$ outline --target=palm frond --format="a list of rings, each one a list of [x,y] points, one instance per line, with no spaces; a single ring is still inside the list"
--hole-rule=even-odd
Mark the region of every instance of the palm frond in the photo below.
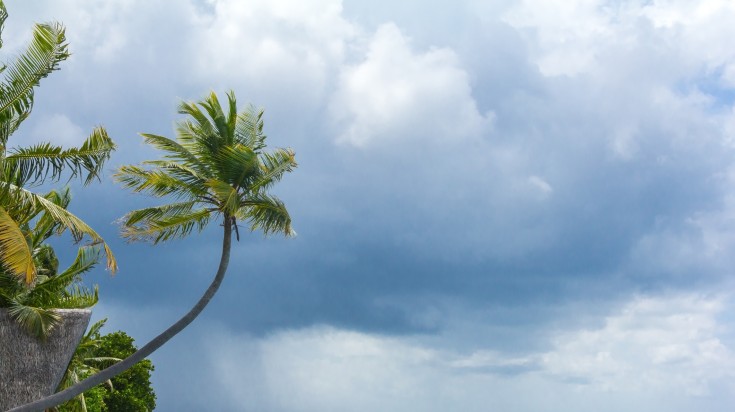
[[[201,231],[208,223],[211,216],[211,211],[206,209],[193,209],[195,202],[183,202],[173,204],[136,210],[127,214],[123,219],[122,236],[130,241],[148,241],[154,244],[171,239],[185,237],[194,230]]]
[[[33,257],[27,240],[16,223],[4,208],[0,207],[0,259],[2,266],[20,278],[30,285],[33,281],[36,275],[36,269],[33,261]]]
[[[174,173],[170,173],[166,170],[162,168],[151,170],[147,170],[137,166],[126,165],[121,167],[114,176],[116,180],[120,182],[127,188],[137,192],[143,192],[158,197],[173,195],[178,198],[187,197],[194,198],[205,193],[198,189],[200,187],[191,183],[198,183],[198,179],[186,173],[186,170],[178,169],[173,169]],[[183,180],[178,177],[173,175],[175,173],[188,180]]]
[[[188,214],[192,212],[197,203],[196,201],[187,201],[185,202],[180,202],[163,205],[156,207],[145,208],[129,212],[122,220],[123,225],[128,226],[136,225],[144,221],[156,220],[164,218],[168,218],[182,214]]]
[[[35,24],[33,32],[33,38],[25,51],[19,55],[15,62],[9,65],[4,72],[4,78],[0,85],[0,113],[1,123],[8,126],[0,130],[0,139],[5,145],[8,137],[29,114],[33,104],[33,91],[42,79],[58,68],[59,63],[67,58],[69,54],[66,42],[64,27],[56,22],[48,24]]]
[[[151,145],[158,149],[167,153],[164,158],[180,163],[187,166],[187,168],[196,169],[196,173],[200,173],[205,172],[204,165],[202,165],[198,158],[191,153],[187,148],[175,141],[166,137],[152,134],[140,133],[144,138],[146,143]]]
[[[0,1],[0,34],[1,34],[4,28],[4,24],[8,16],[8,14],[5,6],[3,1],[1,0]],[[2,39],[0,36],[0,47],[2,47]],[[0,67],[0,72],[5,69],[4,68],[3,66],[1,69]]]
[[[117,271],[117,262],[109,247],[101,236],[84,222],[80,219],[62,207],[58,206],[50,200],[22,188],[10,184],[10,195],[14,198],[10,200],[18,204],[25,204],[42,208],[53,219],[69,231],[75,239],[80,240],[86,236],[90,237],[93,244],[102,244],[105,251],[107,262],[107,268],[113,273]]]
[[[265,143],[266,137],[263,133],[264,124],[262,118],[265,111],[261,108],[257,108],[253,105],[249,105],[247,109],[242,112],[238,115],[237,123],[235,129],[235,133],[237,141],[255,151],[259,151],[267,145]]]
[[[185,144],[191,142],[195,138],[199,136],[207,136],[215,134],[215,130],[207,117],[194,102],[181,102],[178,109],[178,113],[189,115],[194,119],[194,122],[187,120],[177,123],[177,131],[184,132],[181,134],[177,134],[177,137],[181,138]]]
[[[14,300],[8,308],[9,315],[24,329],[32,335],[42,340],[45,340],[53,328],[62,318],[52,310],[26,305]]]
[[[80,348],[85,348],[91,342],[96,341],[96,337],[98,336],[101,329],[106,323],[107,317],[96,322],[89,327],[87,332],[83,338],[79,345]]]
[[[98,287],[96,286],[90,289],[80,284],[73,284],[62,294],[57,295],[55,300],[48,302],[56,308],[75,309],[89,308],[97,304],[99,297]]]
[[[277,149],[272,153],[261,153],[260,158],[260,174],[255,181],[249,188],[255,191],[270,187],[276,182],[280,181],[282,177],[285,173],[293,171],[297,166],[293,150],[289,149]]]
[[[212,159],[216,164],[216,178],[223,181],[236,188],[248,186],[248,180],[251,180],[253,176],[257,174],[259,165],[256,153],[249,148],[243,145],[238,144],[233,146],[224,146],[214,155]]]
[[[52,235],[61,235],[66,229],[46,213],[42,213],[40,217],[36,220],[35,225],[29,234],[30,244],[34,246],[40,245]],[[60,207],[66,209],[71,201],[71,190],[67,187],[59,191],[53,190],[43,196]],[[26,222],[34,218],[43,210],[37,207],[36,212],[33,216],[28,216]]]
[[[68,290],[76,282],[80,281],[80,275],[89,271],[98,263],[100,256],[100,250],[99,246],[84,246],[79,249],[76,257],[74,261],[66,270],[54,276],[50,276],[43,280],[38,282],[33,289],[29,291],[26,299],[26,303],[50,307],[58,303],[56,302],[67,301],[65,308],[76,303],[80,303],[80,307],[90,307],[97,301],[93,299],[94,292],[87,290],[79,292],[80,297],[74,298],[70,301],[68,299],[72,293]],[[82,299],[82,295],[87,296]]]
[[[291,226],[291,218],[283,202],[277,198],[273,196],[261,193],[257,193],[252,195],[243,203],[235,216],[240,220],[246,221],[250,222],[250,230],[254,231],[259,229],[263,231],[265,235],[276,233],[281,233],[287,236],[294,236],[296,235]]]
[[[206,182],[206,184],[211,190],[217,200],[217,206],[219,210],[226,213],[231,216],[235,214],[241,205],[241,201],[240,194],[237,189],[227,182],[215,179],[211,179]]]
[[[44,183],[47,178],[57,182],[65,172],[70,174],[70,180],[78,176],[87,184],[98,178],[106,161],[116,146],[104,128],[98,126],[80,147],[67,149],[47,143],[43,143],[28,147],[13,150],[6,158],[4,163],[7,180],[18,186],[25,186],[29,181],[35,185]]]
[[[235,136],[235,132],[237,124],[237,116],[238,118],[236,95],[235,97],[234,91],[231,90],[226,93],[228,101],[227,126],[228,145],[232,145],[236,143]]]
[[[225,145],[231,145],[234,137],[234,130],[229,127],[231,116],[226,116],[217,96],[214,92],[211,92],[206,99],[199,103],[199,106],[204,108],[216,129],[216,136],[222,139]],[[228,96],[228,100],[230,100],[230,108],[234,102],[233,97]],[[235,110],[235,117],[236,115],[236,108]]]

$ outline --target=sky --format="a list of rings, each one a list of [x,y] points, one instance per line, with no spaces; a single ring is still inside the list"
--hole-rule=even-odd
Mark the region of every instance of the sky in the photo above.
[[[124,329],[142,345],[184,313],[211,281],[219,258],[219,229],[215,224],[200,234],[159,246],[124,243],[114,222],[129,210],[154,204],[158,200],[125,192],[111,177],[117,167],[158,157],[138,136],[141,131],[173,137],[177,103],[233,89],[242,108],[249,103],[265,108],[265,129],[270,147],[293,147],[300,166],[273,190],[288,205],[298,236],[292,240],[252,233],[234,245],[230,268],[221,290],[198,320],[151,357],[156,366],[153,381],[160,411],[509,411],[729,411],[735,399],[735,189],[735,3],[728,0],[465,0],[461,1],[253,0],[97,0],[6,0],[10,15],[3,33],[2,60],[10,60],[29,39],[32,22],[63,21],[73,55],[37,89],[33,114],[10,140],[11,147],[47,141],[70,146],[81,143],[96,125],[104,125],[118,145],[101,182],[84,188],[74,183],[71,210],[98,230],[114,248],[121,270],[113,277],[101,268],[87,279],[100,285],[101,302],[94,308],[94,319],[108,318],[106,331]],[[63,238],[54,244],[68,263],[76,248]]]

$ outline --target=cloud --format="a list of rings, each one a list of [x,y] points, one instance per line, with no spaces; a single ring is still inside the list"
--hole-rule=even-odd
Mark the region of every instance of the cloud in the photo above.
[[[22,142],[18,141],[14,142],[20,145],[25,146],[32,143],[48,142],[65,147],[80,146],[92,130],[86,132],[79,126],[70,120],[67,116],[58,113],[49,115],[44,114],[33,119],[27,123],[33,123],[32,130],[28,139]]]
[[[537,63],[542,73],[549,76],[565,74],[572,75],[586,71],[594,65],[598,48],[608,42],[616,34],[611,28],[611,13],[605,13],[604,2],[584,0],[566,1],[543,1],[525,0],[505,13],[504,20],[514,27],[525,30],[530,37]]]
[[[444,144],[455,145],[464,137],[474,137],[483,132],[491,121],[492,114],[480,114],[471,95],[467,74],[459,65],[456,55],[449,49],[438,47],[422,53],[416,53],[411,49],[410,42],[394,24],[388,23],[379,27],[370,41],[365,60],[358,64],[345,67],[340,75],[339,84],[330,106],[340,130],[337,141],[360,147],[379,144],[391,144],[406,138],[421,144],[440,141]]]
[[[549,1],[524,0],[505,12],[502,19],[522,33],[530,45],[534,59],[542,73],[548,76],[573,76],[598,70],[612,63],[614,56],[622,51],[630,51],[649,48],[654,54],[671,53],[678,58],[677,64],[669,66],[657,65],[656,73],[663,79],[668,79],[679,70],[702,71],[717,78],[730,88],[734,86],[732,75],[735,67],[735,52],[719,40],[735,34],[730,22],[735,13],[732,3],[724,0],[707,0],[694,3],[685,1],[652,1],[612,2],[601,0]],[[618,64],[625,64],[618,59]]]
[[[600,326],[560,331],[550,337],[553,346],[547,351],[520,354],[480,349],[464,351],[455,346],[444,347],[441,337],[410,336],[392,337],[323,326],[281,331],[261,338],[233,332],[211,323],[199,331],[195,345],[206,348],[206,369],[198,371],[201,381],[221,395],[196,401],[180,410],[192,410],[205,404],[236,410],[308,411],[341,410],[368,411],[378,409],[389,411],[413,410],[440,411],[459,408],[470,411],[487,410],[488,405],[507,411],[552,410],[582,411],[587,410],[614,411],[624,407],[644,407],[653,411],[687,411],[696,405],[709,405],[708,410],[726,411],[732,397],[727,388],[735,383],[732,368],[735,358],[726,340],[732,333],[731,324],[721,320],[720,315],[732,305],[725,299],[689,294],[666,296],[642,296],[634,298],[599,320]]]
[[[301,110],[314,110],[329,89],[334,71],[348,52],[349,43],[359,30],[342,17],[342,3],[337,0],[314,0],[295,3],[287,1],[259,1],[244,3],[234,0],[209,1],[211,9],[197,26],[198,35],[194,37],[190,47],[200,56],[192,62],[192,72],[201,82],[212,84],[216,88],[246,86],[251,97],[271,107],[287,105],[289,101]]]
[[[533,175],[528,178],[528,183],[539,191],[543,196],[550,195],[553,191],[553,187],[546,181],[540,177]]]
[[[723,299],[694,295],[681,295],[669,297],[640,297],[632,300],[615,313],[605,318],[603,327],[567,332],[555,337],[555,349],[543,355],[542,362],[544,369],[556,379],[594,386],[606,391],[657,390],[679,392],[700,396],[708,394],[711,385],[723,381],[732,381],[735,376],[732,371],[735,364],[735,356],[727,340],[723,340],[723,329],[717,318],[725,309]]]
[[[178,98],[197,99],[209,90],[235,89],[241,103],[251,101],[266,108],[266,130],[274,146],[294,146],[301,167],[275,188],[290,209],[300,236],[288,241],[246,236],[235,248],[225,286],[201,320],[157,359],[162,404],[178,410],[209,408],[197,394],[221,392],[222,410],[354,410],[356,398],[369,410],[488,410],[588,410],[591,404],[598,410],[729,410],[733,381],[712,359],[729,366],[731,341],[719,320],[731,305],[723,298],[707,298],[707,290],[728,289],[732,258],[733,111],[731,25],[732,5],[726,1],[570,2],[509,1],[438,4],[427,12],[425,2],[373,2],[366,6],[336,0],[239,2],[232,0],[175,2],[65,0],[11,4],[4,52],[11,50],[33,19],[59,18],[67,24],[73,57],[43,83],[31,118],[13,139],[84,137],[93,124],[105,124],[120,146],[112,165],[155,156],[135,137],[138,130],[171,136]],[[114,279],[100,279],[102,299],[122,302],[131,330],[184,308],[205,287],[218,256],[219,228],[215,224],[201,236],[151,249],[146,245],[124,245],[111,222],[130,209],[154,204],[149,198],[132,196],[107,181],[75,192],[74,210],[113,243],[123,271]],[[131,310],[153,303],[167,308],[163,313]],[[203,388],[203,392],[181,391],[181,386]],[[625,381],[642,381],[640,390]]]

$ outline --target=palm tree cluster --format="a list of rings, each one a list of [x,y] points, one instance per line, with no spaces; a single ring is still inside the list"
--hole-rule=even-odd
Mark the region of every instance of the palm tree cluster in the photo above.
[[[154,244],[188,235],[195,231],[200,231],[214,220],[221,222],[223,230],[222,250],[219,265],[212,282],[200,299],[188,313],[129,357],[58,393],[11,410],[11,412],[32,411],[50,407],[69,400],[125,371],[157,350],[192,322],[204,309],[220,287],[228,267],[233,233],[239,239],[239,222],[245,223],[251,231],[260,230],[267,234],[295,235],[291,225],[291,218],[283,202],[267,191],[297,166],[292,149],[278,149],[266,152],[266,136],[263,132],[263,111],[251,106],[239,113],[234,93],[227,94],[227,104],[224,108],[214,92],[198,103],[184,101],[179,107],[179,113],[187,116],[176,125],[176,139],[152,134],[142,134],[145,142],[162,151],[162,158],[120,168],[115,178],[129,189],[172,201],[164,204],[132,211],[121,219],[122,235],[132,241],[147,241]]]
[[[54,326],[61,318],[53,309],[89,308],[98,302],[97,288],[90,289],[81,283],[81,276],[92,269],[98,263],[100,255],[100,247],[96,245],[86,245],[79,248],[74,262],[62,272],[58,271],[58,261],[54,248],[43,242],[56,233],[63,232],[63,226],[52,218],[48,212],[40,209],[33,212],[40,213],[40,218],[32,214],[33,226],[26,222],[22,226],[25,237],[32,252],[35,271],[35,278],[30,286],[8,271],[0,271],[0,306],[8,309],[10,315],[27,331],[40,339],[45,340]],[[53,190],[43,197],[65,210],[71,200],[69,189],[58,192]]]
[[[147,241],[153,244],[187,236],[214,221],[222,225],[222,250],[218,267],[211,284],[191,310],[162,333],[128,357],[86,378],[81,377],[97,371],[96,367],[74,377],[67,374],[67,388],[51,396],[17,407],[11,411],[35,411],[50,408],[77,397],[87,390],[108,381],[143,360],[191,323],[203,310],[220,287],[228,266],[233,235],[239,241],[241,224],[251,231],[259,230],[266,234],[294,235],[289,214],[283,202],[268,191],[297,165],[292,149],[266,150],[266,137],[263,131],[263,111],[252,106],[238,112],[235,94],[229,91],[224,107],[214,92],[199,102],[182,102],[178,112],[186,117],[176,125],[176,139],[153,134],[143,134],[144,141],[163,153],[162,158],[120,168],[115,177],[126,188],[168,200],[164,204],[133,211],[121,218],[122,236],[131,241]],[[31,42],[15,61],[0,67],[0,232],[0,307],[5,307],[29,330],[42,338],[52,328],[56,319],[51,308],[90,305],[97,301],[97,292],[79,286],[80,276],[93,267],[104,252],[108,270],[115,271],[118,265],[109,247],[95,230],[67,210],[70,198],[68,191],[56,191],[40,194],[30,190],[48,182],[57,182],[64,177],[77,178],[87,184],[97,180],[115,145],[103,128],[99,127],[78,148],[64,148],[49,143],[12,147],[7,142],[32,111],[35,88],[69,56],[63,26],[57,23],[35,25]],[[75,242],[88,241],[80,248],[73,265],[60,273],[54,250],[44,242],[51,236],[69,232]],[[4,3],[0,0],[0,34],[7,15]],[[72,364],[70,370],[82,370],[83,364]]]
[[[117,266],[114,256],[102,237],[86,223],[68,211],[69,191],[40,194],[30,190],[45,183],[59,181],[62,177],[79,178],[86,184],[97,180],[115,145],[104,128],[96,127],[80,147],[64,148],[47,142],[21,147],[9,147],[9,140],[32,111],[35,91],[41,80],[59,68],[59,64],[69,57],[64,27],[57,23],[34,25],[32,39],[24,51],[10,63],[0,66],[0,196],[0,307],[7,307],[13,317],[39,337],[47,334],[59,318],[49,308],[90,306],[96,302],[96,294],[78,286],[79,276],[94,265],[101,249],[106,253],[108,269],[115,271]],[[52,248],[42,242],[52,235],[58,235],[69,232],[76,243],[88,238],[88,244],[82,247],[70,268],[60,273],[55,273],[58,265]],[[0,34],[8,15],[4,3],[0,0]]]

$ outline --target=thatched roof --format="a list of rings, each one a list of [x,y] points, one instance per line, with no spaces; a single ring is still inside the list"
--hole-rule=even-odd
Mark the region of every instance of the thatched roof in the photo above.
[[[51,333],[47,341],[43,342],[23,331],[16,322],[9,317],[6,309],[0,309],[0,411],[5,411],[11,408],[54,393],[82,336],[86,330],[92,311],[85,309],[70,309],[56,310],[62,317],[62,321]]]

